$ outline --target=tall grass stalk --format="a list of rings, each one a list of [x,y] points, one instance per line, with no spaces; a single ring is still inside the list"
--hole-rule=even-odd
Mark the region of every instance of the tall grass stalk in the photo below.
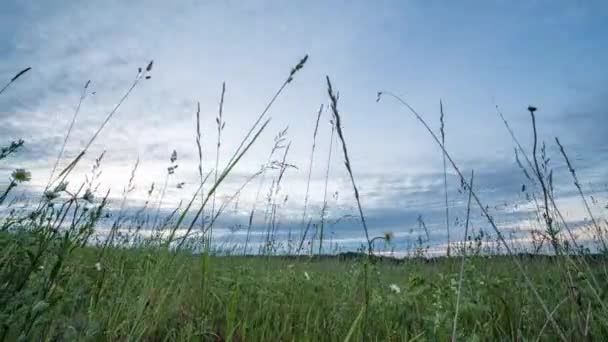
[[[459,168],[454,161],[437,136],[428,125],[418,112],[400,97],[390,92],[383,91],[378,93],[378,102],[383,95],[390,96],[406,107],[424,127],[439,146],[449,162],[459,177],[462,183],[468,187],[471,195],[477,205],[497,236],[500,242],[504,247],[508,254],[513,257],[512,260],[515,264],[533,293],[555,330],[563,341],[568,341],[560,327],[551,314],[547,306],[519,260],[515,257],[515,253],[511,249],[494,220],[475,192],[465,178]]]
[[[54,175],[64,153],[67,143],[69,139],[75,123],[80,111],[82,103],[87,95],[87,90],[89,86],[91,81],[89,79],[85,84],[82,90],[78,103],[76,107],[71,121],[67,129],[63,142],[56,160],[51,171],[49,178],[45,187],[44,191],[48,190],[49,187],[53,179]]]
[[[276,179],[273,183],[274,185],[270,194],[269,201],[269,215],[267,225],[268,225],[267,234],[267,251],[270,256],[271,249],[274,248],[276,229],[277,231],[277,209],[280,204],[278,201],[279,194],[281,190],[281,184],[287,169],[294,166],[287,163],[287,158],[291,145],[290,141],[285,148],[281,161],[276,167],[278,167],[278,174]]]
[[[331,103],[330,107],[331,107],[336,128],[341,144],[345,161],[345,166],[350,177],[362,225],[364,230],[367,243],[367,257],[364,261],[364,281],[365,303],[364,307],[365,315],[364,328],[367,328],[368,316],[368,308],[370,299],[370,295],[369,274],[368,276],[370,258],[373,253],[373,243],[369,236],[368,229],[362,207],[357,186],[353,174],[351,165],[341,124],[341,120],[338,108],[338,96],[334,93],[329,76],[326,76],[328,95]]]
[[[496,107],[497,111],[512,139],[516,146],[516,158],[519,164],[527,179],[534,184],[537,182],[529,175],[529,173],[519,159],[517,151],[520,151],[524,158],[529,169],[534,171],[534,167],[526,151],[523,147],[501,111]],[[554,196],[549,196],[549,199],[554,210],[558,216],[560,222],[566,230],[570,239],[574,246],[578,247],[578,244],[574,235],[569,225],[561,213],[554,200]],[[540,205],[536,203],[536,207],[540,212]],[[583,262],[587,262],[582,257]],[[536,198],[534,195],[534,200],[536,202]]]
[[[558,232],[554,229],[553,219],[550,214],[549,201],[549,189],[546,184],[545,179],[545,174],[542,172],[538,162],[537,148],[538,142],[535,113],[537,109],[533,106],[529,106],[528,109],[531,115],[533,132],[533,150],[532,154],[535,174],[541,186],[544,202],[543,210],[544,210],[543,216],[546,226],[547,233],[551,239],[552,246],[556,255],[560,254],[559,242],[557,237]]]
[[[464,268],[467,254],[466,245],[465,245],[467,240],[469,225],[471,203],[473,183],[474,181],[474,171],[471,171],[471,177],[469,183],[470,188],[468,197],[466,214],[465,225],[465,230],[463,240],[463,245],[459,275],[457,295],[454,319],[452,333],[452,341],[455,342],[456,341],[458,316],[460,307],[460,303],[462,294],[462,286],[464,275]]]
[[[217,182],[218,174],[219,162],[221,147],[221,143],[222,131],[224,130],[225,124],[223,117],[223,111],[226,86],[224,81],[222,85],[220,100],[218,112],[218,116],[216,117],[217,135],[215,166],[214,182]],[[216,199],[216,193],[213,194],[211,213],[211,217],[214,217],[215,213]],[[209,230],[208,243],[211,243],[213,230],[212,226]]]
[[[16,152],[23,146],[25,142],[21,139],[14,141],[12,141],[8,146],[4,147],[0,147],[0,160],[7,158],[7,157]]]
[[[261,134],[265,129],[270,121],[268,118],[257,131],[250,141],[248,143],[234,158],[230,158],[234,161],[225,168],[211,188],[208,192],[203,202],[195,214],[193,219],[190,224],[185,234],[181,238],[181,240],[177,247],[178,251],[182,247],[200,216],[202,212],[210,198],[228,175],[237,164],[240,160],[257,140]]]
[[[197,102],[196,121],[196,141],[198,156],[198,171],[200,180],[201,192],[201,204],[204,199],[203,187],[204,183],[203,166],[203,158],[202,139],[200,113],[200,102]],[[201,216],[201,231],[204,231],[205,227],[205,218],[204,213]]]
[[[249,139],[262,120],[266,115],[274,103],[288,85],[293,81],[295,76],[305,65],[308,59],[308,55],[305,55],[291,70],[288,76],[268,103],[264,109],[259,115],[254,123],[250,128],[245,137],[244,137],[234,153],[232,158],[229,160],[228,165],[232,163],[234,158],[238,155],[240,151],[244,146],[245,142]]]
[[[451,246],[450,233],[450,222],[449,211],[448,194],[447,175],[446,158],[444,154],[442,154],[443,166],[444,189],[445,201],[445,215],[446,223],[447,245],[447,252],[446,250],[447,257],[450,257]],[[440,126],[441,142],[445,147],[445,128],[444,115],[443,104],[440,99]]]
[[[534,184],[538,183],[531,176],[519,159],[517,151],[521,152],[528,168],[533,171],[535,168],[526,151],[523,147],[516,135],[501,111],[499,109],[496,105],[496,109],[510,136],[516,147],[516,158],[519,165],[527,179]],[[597,300],[605,311],[608,311],[608,310],[598,291],[599,287],[599,283],[586,258],[584,255],[580,255],[577,259],[587,271],[586,273],[589,277],[585,277],[585,281]],[[569,223],[568,223],[555,202],[554,196],[549,192],[549,197],[553,210],[559,219],[561,224],[565,229],[572,244],[577,250],[581,249],[571,229]],[[569,262],[574,266],[578,267],[570,257],[568,254],[564,254]],[[537,210],[540,211],[542,207],[537,203],[535,195],[534,199]]]
[[[59,182],[63,181],[72,171],[98,137],[108,123],[117,112],[120,107],[126,100],[142,79],[150,79],[149,73],[151,72],[153,65],[153,61],[150,61],[145,69],[139,68],[136,76],[133,82],[129,88],[109,113],[90,139],[85,146],[77,156],[61,171],[56,180],[60,180]]]
[[[26,73],[32,69],[31,67],[28,67],[20,71],[7,82],[0,90],[0,95],[6,91],[9,87],[12,84]]]
[[[320,223],[319,250],[319,254],[322,254],[322,245],[324,236],[324,232],[325,224],[328,202],[327,198],[328,190],[329,173],[330,173],[334,139],[335,133],[335,123],[333,119],[329,121],[331,126],[330,141],[328,151],[327,165],[326,167],[324,183],[323,202],[321,212]]]
[[[314,160],[314,156],[316,147],[316,139],[318,131],[319,123],[320,118],[323,110],[323,104],[320,105],[316,119],[315,126],[313,134],[312,144],[309,163],[308,170],[306,188],[305,192],[304,205],[301,223],[301,234],[303,231],[303,227],[305,223],[306,219],[308,206],[310,186],[312,172]]]
[[[158,203],[155,217],[153,222],[152,229],[157,229],[156,225],[159,218],[161,209],[166,193],[170,177],[174,172],[177,167],[177,164],[174,164],[176,160],[177,155],[175,149],[171,156],[170,162],[171,162],[170,166],[167,168],[167,172],[165,176],[164,186],[162,187]]]
[[[590,218],[593,225],[596,230],[597,237],[600,241],[602,245],[603,251],[601,252],[605,253],[608,251],[603,232],[591,210],[587,200],[585,196],[573,166],[563,146],[557,137],[555,137],[556,144],[558,145],[561,154],[565,161],[569,171],[573,179],[573,182],[584,205],[586,211]]]
[[[334,93],[329,76],[326,76],[328,93],[331,103],[331,107],[336,128],[341,144],[345,161],[345,166],[350,178],[354,193],[361,221],[365,234],[366,239],[368,246],[368,253],[370,256],[373,252],[372,248],[373,248],[369,235],[367,225],[361,204],[359,192],[354,178],[350,161],[344,136],[341,125],[341,118],[338,109],[338,98]]]
[[[214,216],[210,218],[210,222],[206,229],[207,230],[211,230],[213,226],[216,221],[230,204],[242,193],[246,186],[250,184],[253,180],[262,174],[263,170],[260,170],[249,176],[233,194],[224,202],[222,204],[218,209]]]
[[[259,181],[251,211],[248,220],[248,224],[247,228],[246,239],[244,247],[244,254],[247,254],[248,248],[248,244],[250,240],[250,236],[253,224],[254,217],[256,212],[258,202],[267,173],[267,170],[272,167],[272,158],[276,152],[285,148],[284,142],[286,141],[286,137],[288,129],[288,127],[280,131],[275,135],[273,148],[271,150],[266,161],[262,166],[262,173]]]

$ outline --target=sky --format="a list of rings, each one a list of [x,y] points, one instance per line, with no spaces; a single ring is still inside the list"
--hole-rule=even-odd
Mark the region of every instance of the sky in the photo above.
[[[244,135],[299,60],[307,54],[310,59],[269,110],[270,125],[219,190],[219,202],[224,201],[267,160],[276,134],[288,127],[286,139],[292,143],[286,161],[298,167],[287,169],[281,190],[283,225],[299,231],[316,115],[321,104],[325,105],[317,136],[310,195],[310,215],[317,215],[322,204],[331,130],[325,76],[329,76],[339,95],[339,108],[351,162],[373,236],[394,231],[397,249],[406,248],[420,233],[417,219],[421,214],[432,229],[432,244],[439,246],[445,241],[442,154],[422,126],[400,104],[388,98],[376,103],[377,91],[390,91],[403,97],[438,131],[440,99],[445,113],[446,146],[464,172],[476,171],[475,187],[506,230],[529,231],[532,213],[520,188],[525,178],[515,162],[512,140],[495,108],[499,108],[525,147],[530,151],[533,139],[528,105],[536,105],[539,138],[546,142],[555,176],[556,191],[570,221],[579,223],[586,217],[553,138],[558,136],[568,151],[587,192],[595,195],[599,214],[605,204],[608,175],[607,115],[608,73],[604,61],[608,60],[608,4],[602,1],[263,1],[5,1],[0,6],[0,78],[7,81],[18,71],[31,65],[32,69],[0,96],[0,144],[21,138],[27,143],[20,153],[0,163],[0,177],[5,183],[12,169],[23,166],[32,172],[32,182],[18,189],[26,197],[39,193],[47,181],[86,81],[91,81],[60,165],[64,166],[80,151],[131,84],[139,68],[154,60],[151,78],[139,83],[100,135],[74,173],[73,187],[89,173],[95,158],[104,150],[100,190],[111,189],[111,198],[120,199],[136,160],[140,159],[129,206],[136,207],[146,200],[148,187],[155,181],[157,198],[167,179],[166,197],[161,206],[165,211],[190,198],[198,185],[196,134],[196,107],[200,101],[205,172],[215,168],[216,121],[222,84],[226,83],[223,118],[225,122],[219,164],[224,166]],[[329,214],[333,219],[356,214],[354,197],[338,142],[334,141],[328,181]],[[250,184],[222,222],[228,236],[246,218],[259,190],[262,202],[276,170]],[[459,192],[460,180],[450,168],[448,190],[455,236],[464,234],[455,221],[461,219],[467,195]],[[336,239],[354,247],[363,237],[359,221],[352,218],[331,226]],[[170,155],[175,150],[178,156],[176,173],[167,178]]]

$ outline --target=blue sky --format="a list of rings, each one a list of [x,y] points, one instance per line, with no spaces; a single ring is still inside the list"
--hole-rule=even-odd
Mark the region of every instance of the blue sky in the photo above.
[[[101,182],[118,196],[137,157],[141,161],[134,198],[142,200],[151,182],[162,183],[171,151],[178,150],[180,167],[169,183],[186,182],[184,189],[169,188],[169,205],[191,195],[197,181],[194,115],[197,101],[201,101],[206,169],[213,167],[216,116],[221,84],[226,81],[224,151],[232,151],[296,62],[306,53],[311,59],[270,111],[271,126],[222,190],[228,196],[244,177],[257,169],[269,152],[274,134],[287,126],[292,145],[288,159],[300,169],[288,171],[284,192],[291,195],[285,210],[286,222],[300,213],[311,139],[317,108],[327,102],[324,78],[329,75],[340,94],[340,106],[355,175],[361,188],[364,208],[371,214],[374,233],[391,230],[405,233],[422,213],[440,228],[442,196],[441,154],[415,120],[393,101],[375,102],[377,90],[389,90],[404,97],[438,129],[440,98],[446,111],[447,146],[465,171],[475,169],[479,176],[476,182],[490,206],[523,201],[519,192],[523,178],[514,161],[513,145],[494,107],[498,105],[526,147],[531,145],[530,119],[525,107],[532,104],[538,107],[539,134],[548,144],[559,188],[573,220],[583,219],[570,198],[573,189],[552,140],[558,135],[571,155],[589,191],[604,192],[608,173],[607,117],[608,71],[604,64],[608,57],[608,5],[601,1],[328,1],[131,1],[80,2],[74,1],[3,1],[0,12],[0,78],[8,80],[17,71],[29,65],[34,69],[0,97],[0,134],[5,141],[18,138],[26,139],[26,149],[9,164],[0,164],[0,173],[5,176],[14,165],[30,168],[35,179],[27,190],[36,191],[46,180],[85,81],[91,80],[91,90],[97,93],[86,98],[68,149],[68,157],[76,154],[129,85],[138,67],[154,59],[152,78],[140,85],[112,120],[76,173],[81,177],[89,171],[93,158],[103,150],[107,151]],[[333,212],[337,216],[351,212],[354,203],[339,152],[335,150],[329,191],[340,193]],[[313,207],[322,201],[322,179],[329,141],[329,113],[325,112],[321,123],[311,197]],[[450,197],[455,208],[462,204],[457,178],[450,173]],[[356,222],[336,228],[343,237],[362,238]],[[502,211],[495,212],[511,224],[521,221]],[[258,186],[254,183],[243,197],[244,207]]]

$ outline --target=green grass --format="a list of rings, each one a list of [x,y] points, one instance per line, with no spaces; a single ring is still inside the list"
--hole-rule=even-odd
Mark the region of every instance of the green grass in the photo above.
[[[23,289],[11,294],[13,287],[31,266],[26,251],[35,252],[35,240],[32,236],[5,234],[2,238],[2,280],[12,279],[11,284],[3,284],[1,313],[7,340],[16,340],[32,322],[25,340],[175,340],[340,341],[350,334],[351,340],[405,341],[410,340],[447,340],[451,338],[458,282],[459,258],[428,260],[415,259],[399,262],[380,260],[369,265],[369,306],[365,308],[364,271],[366,259],[267,257],[209,257],[175,253],[159,249],[108,249],[97,268],[99,250],[94,248],[76,248],[54,277],[52,273],[60,246],[50,247],[44,259],[37,264]],[[559,339],[552,326],[546,326],[547,318],[509,257],[472,257],[467,260],[462,288],[457,337],[488,340],[531,340],[542,334],[544,340]],[[574,273],[574,289],[563,280],[565,259],[537,256],[520,258],[549,308],[557,308],[554,316],[568,337],[573,339],[606,336],[606,313],[587,290],[583,273]],[[603,260],[589,259],[592,270],[604,279]],[[50,279],[54,279],[48,293],[41,299]],[[390,288],[391,283],[399,286],[399,293]]]
[[[461,189],[469,194],[468,214],[472,205],[481,211],[501,248],[489,243],[491,257],[480,256],[483,235],[468,243],[467,258],[460,257],[457,244],[451,245],[453,258],[396,260],[374,256],[373,245],[377,239],[391,244],[393,233],[370,237],[350,160],[338,108],[338,96],[327,77],[328,96],[331,102],[332,122],[330,150],[337,134],[366,240],[365,253],[333,256],[276,256],[276,250],[284,241],[279,240],[274,229],[268,231],[258,257],[224,256],[208,252],[218,247],[211,237],[215,220],[241,190],[215,208],[216,192],[266,128],[270,120],[268,111],[306,63],[308,55],[297,63],[257,117],[224,168],[203,172],[199,125],[196,132],[201,184],[188,202],[157,222],[129,223],[119,210],[109,233],[96,243],[93,238],[108,208],[109,194],[96,193],[103,154],[96,159],[91,176],[80,186],[68,185],[69,177],[102,130],[141,81],[150,79],[153,62],[138,70],[137,77],[82,150],[64,169],[57,169],[63,153],[63,146],[37,207],[26,211],[12,210],[11,192],[31,179],[26,169],[15,169],[10,176],[8,186],[0,192],[0,204],[9,209],[0,220],[0,342],[41,340],[128,341],[322,341],[571,340],[604,340],[608,335],[608,273],[605,247],[592,256],[584,241],[576,241],[553,196],[553,178],[543,144],[538,155],[534,107],[530,107],[535,142],[530,158],[503,116],[499,113],[516,146],[516,160],[527,180],[527,194],[544,201],[535,203],[539,217],[545,218],[535,230],[555,256],[521,255],[511,247],[476,192],[447,151],[443,137],[439,138],[419,113],[401,98],[389,92],[378,92],[378,102],[384,94],[402,104],[430,134],[461,181]],[[261,171],[253,174],[242,187],[258,176],[272,178],[268,206],[277,207],[284,172],[291,166],[286,159],[290,144],[286,128],[275,137],[275,145]],[[597,236],[592,237],[597,246],[605,246],[606,222],[594,217],[563,146],[556,140]],[[318,221],[304,210],[301,224],[320,222],[321,232],[297,237],[295,254],[300,254],[303,243],[318,244],[321,255],[327,200],[327,184],[322,212]],[[19,139],[0,149],[0,161],[18,152],[25,142]],[[148,240],[127,240],[140,237],[139,229],[152,230],[155,234]],[[220,153],[220,134],[224,124],[220,107],[216,161]],[[126,204],[135,174],[135,167],[121,201]],[[263,224],[274,227],[277,213],[273,209]],[[177,166],[173,155],[165,183]],[[258,198],[250,213],[247,242]],[[15,75],[0,93],[29,69]],[[196,256],[188,251],[203,247],[204,253]],[[309,167],[313,169],[315,132]],[[143,208],[160,208],[161,200]],[[64,147],[70,136],[71,124],[65,135]],[[80,102],[87,95],[87,81]],[[74,112],[73,123],[81,105]]]

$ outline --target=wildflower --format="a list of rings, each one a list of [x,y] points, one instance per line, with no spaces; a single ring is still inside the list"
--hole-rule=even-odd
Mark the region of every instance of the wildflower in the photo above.
[[[304,274],[305,279],[308,281],[310,280],[310,278],[309,274],[305,271]]]
[[[44,266],[42,265],[41,265],[37,268],[42,271],[43,269],[44,271]]]
[[[11,175],[13,181],[20,183],[27,182],[31,180],[31,173],[24,169],[20,168],[14,170]]]
[[[102,269],[101,264],[102,263],[99,262],[95,263],[95,267],[98,272],[101,272]]]
[[[173,150],[173,151],[170,158],[171,163],[174,163],[177,159],[177,154],[176,150]]]
[[[401,291],[400,287],[398,285],[394,284],[390,284],[389,286],[390,290],[394,292],[395,294],[399,294]]]

